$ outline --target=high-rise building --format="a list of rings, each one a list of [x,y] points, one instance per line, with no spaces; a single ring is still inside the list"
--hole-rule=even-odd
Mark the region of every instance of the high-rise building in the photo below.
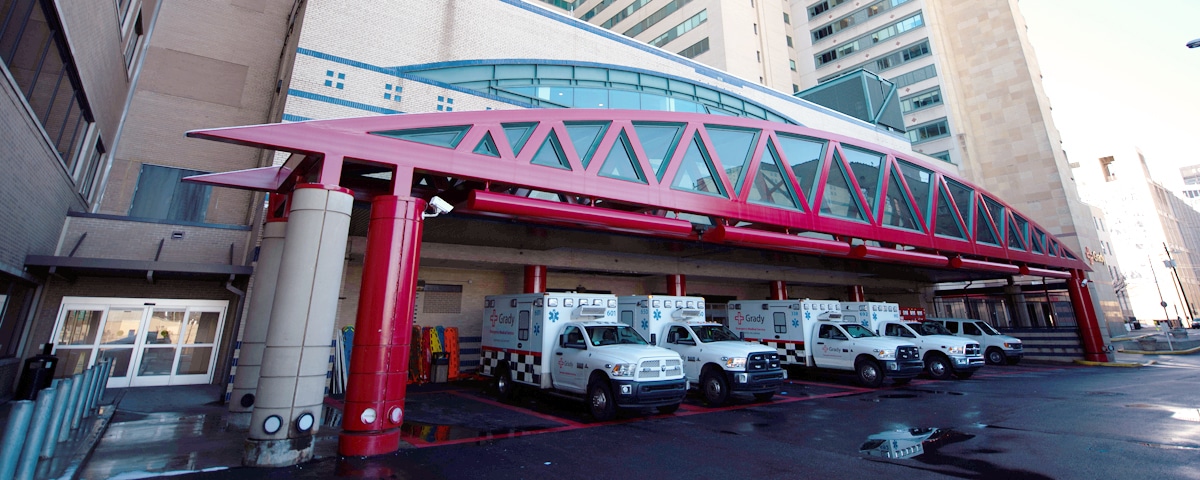
[[[998,192],[1078,251],[1104,250],[1089,206],[1080,201],[1070,165],[1051,115],[1050,102],[1042,86],[1040,70],[1016,0],[883,0],[851,2],[846,0],[748,0],[735,2],[714,0],[673,0],[665,3],[646,0],[525,0],[569,14],[605,29],[678,53],[780,91],[802,92],[863,69],[893,83],[911,149],[942,161],[979,186]],[[1110,323],[1120,323],[1124,316],[1111,306],[1119,304],[1108,268],[1097,268],[1091,275],[1097,299]],[[790,74],[786,83],[776,72],[786,64]],[[1027,314],[1010,313],[1023,322]],[[779,55],[783,50],[790,54],[785,62]],[[691,49],[697,43],[707,49]]]

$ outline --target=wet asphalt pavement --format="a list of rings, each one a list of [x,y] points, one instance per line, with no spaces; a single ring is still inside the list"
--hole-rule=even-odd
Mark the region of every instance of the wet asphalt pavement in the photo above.
[[[771,402],[757,403],[742,398],[729,408],[709,409],[690,396],[686,405],[672,416],[632,412],[611,423],[595,424],[583,413],[581,404],[542,395],[525,395],[509,406],[495,401],[489,391],[466,386],[411,394],[404,437],[412,446],[391,455],[367,458],[326,458],[295,467],[275,469],[238,468],[190,475],[181,478],[293,478],[500,479],[575,478],[586,479],[881,478],[940,478],[1001,479],[1200,478],[1200,356],[1157,357],[1158,365],[1141,368],[1109,368],[1051,364],[986,367],[969,380],[940,382],[918,378],[908,386],[869,390],[855,387],[850,377],[802,374]],[[858,451],[871,434],[909,428],[936,428],[937,432],[921,445],[924,452],[909,459],[885,459]]]

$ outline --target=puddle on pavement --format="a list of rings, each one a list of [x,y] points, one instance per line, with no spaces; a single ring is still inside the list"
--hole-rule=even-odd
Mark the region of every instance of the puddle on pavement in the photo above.
[[[916,398],[919,396],[915,394],[882,394],[877,396],[878,398],[897,399],[907,399]],[[873,400],[868,398],[863,401],[869,401]]]
[[[429,443],[465,439],[503,437],[510,435],[547,429],[547,426],[522,426],[485,430],[458,425],[438,425],[419,422],[405,421],[401,427],[401,438],[416,439]]]
[[[938,394],[956,396],[962,396],[965,394],[961,392],[947,391],[935,390],[913,389],[913,391],[930,394]]]
[[[1171,417],[1175,419],[1194,422],[1200,422],[1200,408],[1188,407],[1175,407],[1146,404],[1129,404],[1125,407],[1132,408],[1153,409],[1167,411],[1172,413]]]

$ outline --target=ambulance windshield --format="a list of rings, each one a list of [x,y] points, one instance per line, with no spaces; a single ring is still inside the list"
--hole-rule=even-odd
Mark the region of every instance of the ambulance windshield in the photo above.
[[[854,338],[872,337],[876,335],[866,328],[856,324],[843,324],[842,326],[848,335]]]
[[[1002,334],[996,330],[987,323],[982,321],[973,322],[986,334],[989,335],[998,336]]]
[[[702,343],[709,343],[717,341],[740,341],[739,337],[726,327],[722,325],[705,325],[693,327],[696,335]]]
[[[922,322],[915,326],[918,332],[923,335],[952,335],[952,333],[939,323],[930,321]]]
[[[606,325],[604,326],[590,326],[585,328],[593,346],[599,346],[617,344],[647,345],[649,343],[644,339],[631,327],[624,325]]]

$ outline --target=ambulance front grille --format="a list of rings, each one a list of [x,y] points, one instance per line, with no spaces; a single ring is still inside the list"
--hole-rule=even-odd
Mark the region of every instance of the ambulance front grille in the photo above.
[[[682,364],[681,360],[675,359],[667,359],[665,360],[644,360],[639,366],[637,373],[637,379],[654,379],[680,375],[682,371]]]
[[[971,356],[976,356],[981,355],[980,345],[975,343],[967,344],[965,351],[966,355]]]

